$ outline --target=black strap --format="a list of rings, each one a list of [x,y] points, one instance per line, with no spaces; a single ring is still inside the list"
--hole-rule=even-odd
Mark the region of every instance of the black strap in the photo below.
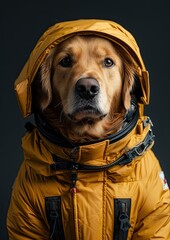
[[[137,102],[133,98],[130,111],[126,114],[124,119],[123,122],[125,123],[122,128],[117,132],[108,136],[105,138],[103,138],[86,142],[79,144],[73,143],[69,141],[65,137],[58,133],[54,131],[54,130],[47,122],[42,114],[38,113],[34,114],[35,121],[37,128],[39,131],[45,138],[61,147],[71,148],[79,146],[92,144],[103,141],[108,140],[111,142],[109,143],[113,143],[121,139],[127,135],[135,126],[138,120],[139,116],[139,111]]]
[[[45,204],[47,217],[50,227],[50,234],[49,239],[52,240],[63,240],[65,239],[64,234],[63,226],[62,221],[61,204],[61,196],[56,196],[52,197],[46,197],[45,200]]]
[[[124,154],[119,158],[115,161],[109,164],[108,164],[101,166],[88,165],[82,164],[72,161],[68,161],[60,158],[54,155],[53,158],[55,162],[54,164],[51,164],[51,170],[55,171],[62,170],[77,170],[96,171],[103,171],[113,167],[117,165],[125,165],[129,163],[135,158],[144,154],[149,147],[151,146],[154,141],[155,136],[154,135],[151,129],[150,129],[144,140],[138,145],[133,148]]]

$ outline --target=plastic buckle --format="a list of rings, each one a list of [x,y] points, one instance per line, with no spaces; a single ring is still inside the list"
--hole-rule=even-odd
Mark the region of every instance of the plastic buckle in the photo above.
[[[151,117],[146,117],[148,118],[144,120],[143,123],[144,129],[149,123],[151,127],[153,127],[153,123],[150,118]]]
[[[137,155],[138,156],[142,156],[146,150],[148,146],[143,143],[141,144],[134,149]]]

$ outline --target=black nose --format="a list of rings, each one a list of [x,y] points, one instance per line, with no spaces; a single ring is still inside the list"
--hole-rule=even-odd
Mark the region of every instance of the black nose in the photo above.
[[[99,89],[100,89],[98,81],[92,78],[82,78],[78,80],[75,87],[76,93],[82,98],[88,100],[93,98],[99,93]]]

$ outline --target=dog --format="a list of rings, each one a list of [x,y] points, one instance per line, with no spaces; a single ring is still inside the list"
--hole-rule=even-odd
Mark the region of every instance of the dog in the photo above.
[[[42,64],[40,70],[39,76],[33,85],[33,91],[36,98],[32,103],[36,102],[36,110],[41,111],[49,123],[57,132],[59,131],[73,142],[84,142],[105,137],[121,128],[121,124],[123,120],[125,113],[130,109],[135,72],[135,63],[129,55],[122,51],[118,45],[112,43],[108,40],[100,37],[92,36],[76,36],[64,41],[51,51]]]
[[[169,211],[170,201],[169,188],[158,160],[151,149],[155,139],[150,118],[144,115],[144,105],[149,103],[149,76],[142,59],[137,43],[131,34],[117,23],[105,20],[78,20],[69,22],[58,23],[46,31],[37,43],[21,73],[15,83],[15,88],[23,116],[26,117],[33,113],[35,122],[26,124],[27,131],[22,140],[24,159],[14,184],[7,219],[7,223],[10,240],[14,239],[75,240],[117,240],[170,239],[170,218]]]

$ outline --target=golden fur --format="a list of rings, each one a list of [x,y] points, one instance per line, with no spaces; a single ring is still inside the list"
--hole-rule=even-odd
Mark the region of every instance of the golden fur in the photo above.
[[[116,131],[121,127],[121,123],[126,112],[130,108],[131,96],[131,92],[134,81],[135,68],[135,64],[129,55],[117,45],[112,43],[104,38],[92,36],[75,36],[66,40],[53,48],[42,64],[40,70],[40,76],[35,80],[34,89],[38,106],[35,111],[41,111],[49,123],[55,130],[60,132],[71,141],[80,142],[88,141],[90,139],[95,139],[104,137],[111,133]],[[76,84],[81,79],[85,79],[82,83],[90,82],[91,85],[96,85],[99,90],[95,97],[91,99],[85,99],[79,96],[76,91]]]

